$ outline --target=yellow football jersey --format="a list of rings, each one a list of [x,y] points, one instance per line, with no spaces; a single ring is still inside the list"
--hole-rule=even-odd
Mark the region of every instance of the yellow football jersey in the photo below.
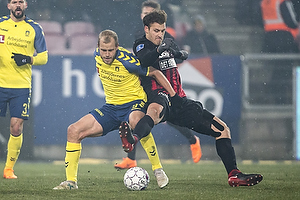
[[[31,88],[31,80],[32,70],[30,64],[23,65],[18,67],[12,57],[11,59],[12,53],[17,53],[29,56],[33,56],[35,51],[38,55],[47,51],[46,44],[43,31],[39,24],[35,22],[27,17],[23,21],[19,22],[14,22],[9,16],[5,16],[0,19],[0,83],[0,87],[9,88]]]
[[[119,105],[127,103],[139,99],[143,99],[145,102],[147,97],[140,83],[139,75],[143,76],[147,76],[149,73],[149,68],[145,68],[141,67],[138,59],[131,53],[127,50],[121,47],[119,47],[116,53],[116,57],[112,64],[110,65],[104,63],[100,55],[99,49],[97,48],[94,53],[95,57],[97,70],[102,83],[106,99],[107,104]]]

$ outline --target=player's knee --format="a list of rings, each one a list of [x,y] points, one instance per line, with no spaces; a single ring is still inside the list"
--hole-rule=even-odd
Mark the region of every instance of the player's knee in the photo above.
[[[143,112],[135,111],[136,112],[132,112],[129,116],[129,121],[128,121],[131,128],[131,129],[135,129],[135,128],[138,123],[145,115]]]
[[[68,126],[67,130],[67,134],[70,135],[74,134],[75,133],[75,129],[76,129],[74,125],[72,124]]]
[[[79,131],[77,127],[73,124],[72,124],[68,127],[67,132],[67,138],[69,142],[77,142],[78,140],[82,140],[79,137]]]
[[[20,136],[22,132],[22,127],[19,125],[11,125],[10,129],[11,135],[12,135],[16,137]]]
[[[23,131],[23,120],[18,118],[12,117],[10,123],[10,131],[11,135],[15,136],[16,137],[20,136]]]
[[[217,117],[214,117],[212,125],[212,129],[217,132],[220,132],[221,134],[220,136],[215,139],[225,138],[229,138],[231,139],[230,129],[227,125],[227,124]]]
[[[130,124],[131,129],[134,129],[139,121],[141,119],[135,118],[134,119],[130,119],[129,122],[129,126]]]
[[[220,138],[227,138],[231,139],[230,128],[225,124],[226,125],[224,129],[225,130],[221,132],[221,134]]]
[[[154,124],[158,124],[162,119],[165,114],[165,112],[166,112],[164,107],[156,103],[151,103],[147,110],[147,115],[149,115],[152,119],[154,122]]]

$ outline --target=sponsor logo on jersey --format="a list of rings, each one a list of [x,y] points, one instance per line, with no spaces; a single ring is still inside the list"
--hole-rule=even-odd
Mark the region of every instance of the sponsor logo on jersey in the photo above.
[[[5,35],[0,35],[0,43],[4,43],[5,41]]]
[[[167,59],[161,60],[160,59],[159,64],[161,70],[166,70],[172,68],[177,67],[176,63],[174,58],[171,58]]]
[[[144,44],[139,44],[136,48],[136,52],[138,52],[142,49],[144,48]]]

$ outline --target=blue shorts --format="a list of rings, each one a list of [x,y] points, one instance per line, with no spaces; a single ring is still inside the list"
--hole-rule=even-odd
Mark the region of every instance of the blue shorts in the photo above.
[[[109,132],[118,129],[122,121],[129,121],[129,116],[131,112],[139,110],[140,111],[144,113],[146,112],[145,102],[142,100],[137,100],[121,105],[117,105],[107,104],[103,105],[100,109],[97,108],[90,112],[101,125],[103,128],[103,136],[107,134]]]
[[[0,86],[0,116],[5,117],[6,115],[7,109],[7,105],[9,105],[10,116],[13,117],[20,118],[26,120],[29,118],[29,107],[31,95],[31,89],[29,88],[1,88]]]

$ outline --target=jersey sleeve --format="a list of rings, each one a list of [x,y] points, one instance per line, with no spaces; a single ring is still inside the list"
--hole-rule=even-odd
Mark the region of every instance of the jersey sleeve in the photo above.
[[[45,65],[48,61],[48,53],[49,52],[45,51],[41,53],[37,53],[37,55],[33,57],[33,65]]]
[[[99,48],[96,48],[94,52],[94,57],[99,56],[100,56],[100,53]]]
[[[47,51],[46,44],[43,32],[41,31],[37,31],[36,37],[35,40],[35,48],[37,53],[41,53],[42,52]]]
[[[35,34],[34,47],[37,53],[41,53],[45,51],[47,51],[46,43],[44,35],[44,33],[41,26],[39,24],[28,18],[26,18],[25,21],[30,24],[33,28],[35,32]]]
[[[158,58],[159,57],[159,53],[157,52],[156,48],[149,48],[150,44],[146,42],[140,41],[142,42],[136,42],[134,45],[133,50],[135,54],[138,58],[140,61],[142,66],[145,67],[153,66],[153,65]]]
[[[149,67],[147,67],[141,66],[141,64],[138,58],[131,53],[124,51],[122,51],[118,50],[117,57],[117,58],[130,73],[132,73],[143,76],[148,76],[149,72]]]

